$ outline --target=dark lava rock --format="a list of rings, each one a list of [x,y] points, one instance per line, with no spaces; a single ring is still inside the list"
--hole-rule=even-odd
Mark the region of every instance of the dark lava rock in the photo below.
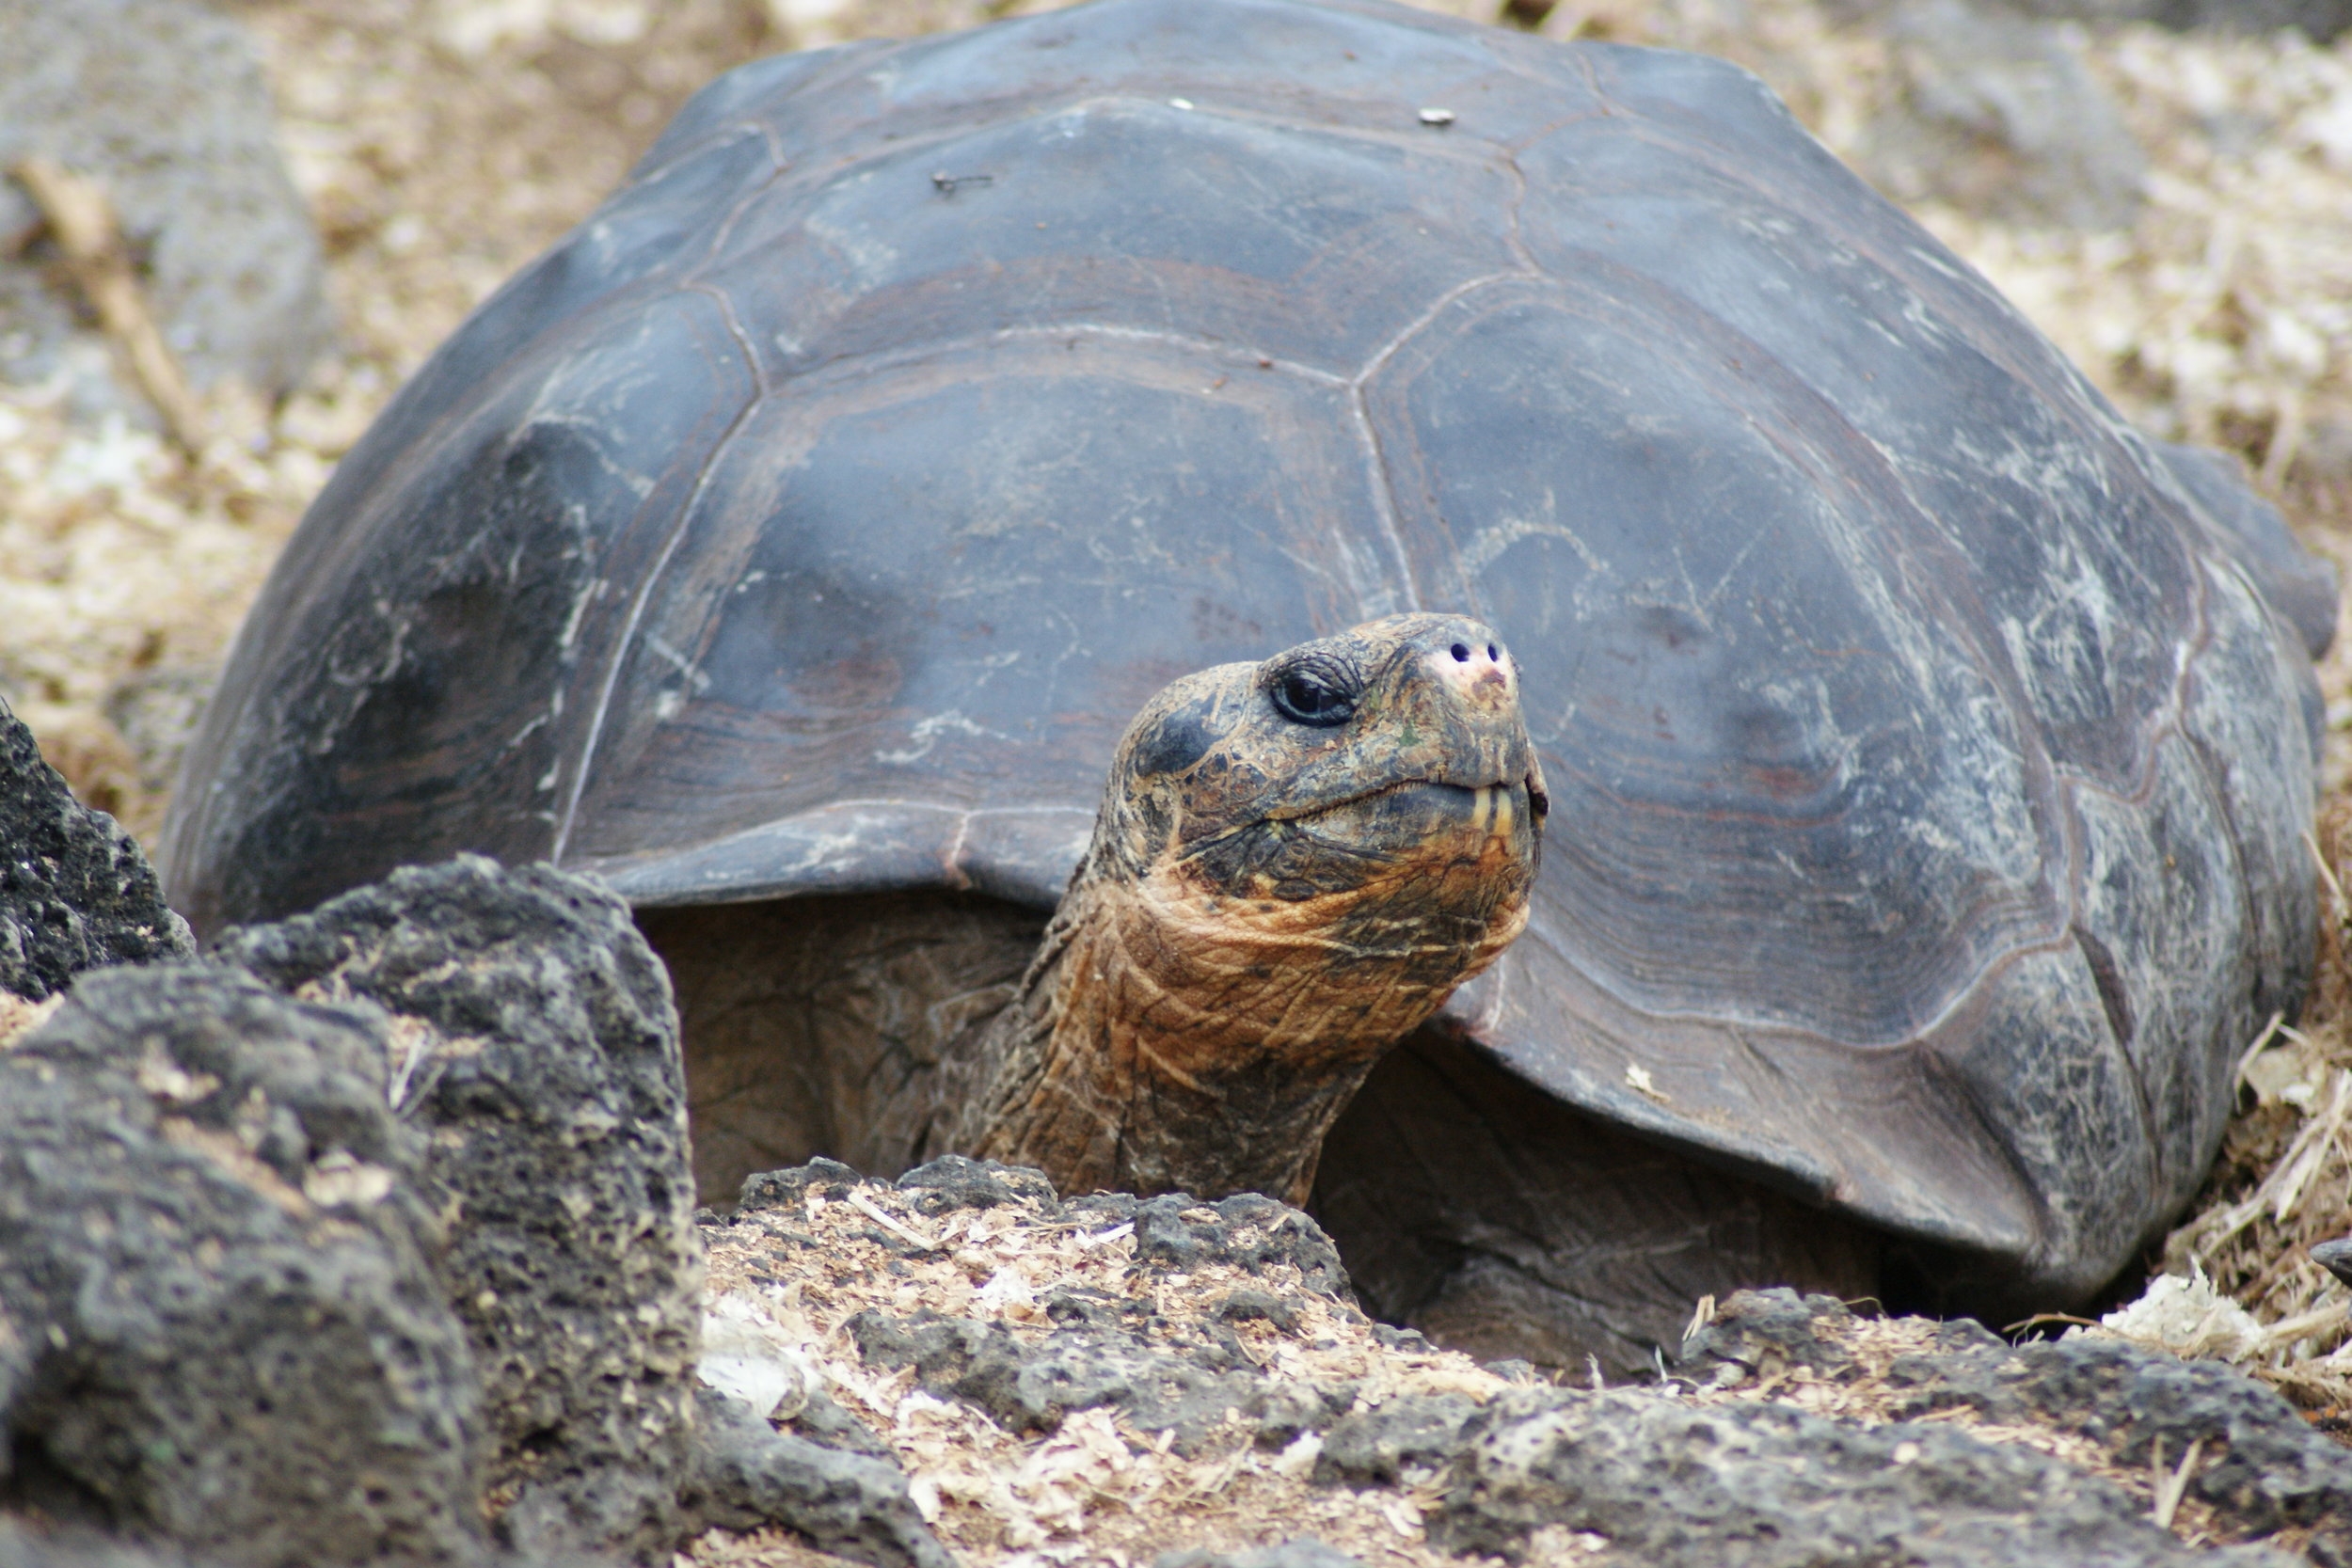
[[[1283,1449],[1302,1434],[1326,1431],[1352,1412],[1359,1387],[1351,1381],[1326,1383],[1271,1383],[1258,1391],[1243,1408],[1243,1415],[1254,1424],[1256,1441],[1261,1448]]]
[[[1271,1265],[1287,1264],[1297,1269],[1308,1288],[1353,1306],[1353,1297],[1335,1245],[1315,1221],[1298,1210],[1256,1194],[1236,1195],[1210,1205],[1180,1193],[1139,1200],[1129,1195],[1099,1194],[1070,1201],[1067,1212],[1100,1224],[1132,1223],[1135,1227],[1136,1261],[1165,1271],[1188,1271],[1209,1263],[1226,1263],[1253,1274],[1263,1274]]]
[[[923,1214],[935,1217],[961,1208],[984,1209],[1023,1200],[1038,1204],[1041,1212],[1050,1215],[1058,1207],[1052,1182],[1040,1171],[1026,1167],[1009,1167],[993,1160],[977,1162],[961,1155],[946,1155],[914,1168],[898,1180],[898,1189],[918,1194],[914,1207]]]
[[[1904,1419],[1965,1405],[1995,1424],[2043,1426],[2097,1441],[2120,1464],[2146,1467],[2159,1451],[2176,1465],[2195,1443],[2201,1455],[2185,1495],[2205,1502],[2232,1530],[2259,1536],[2290,1526],[2314,1527],[2312,1554],[2323,1561],[2352,1562],[2352,1452],[2312,1429],[2277,1392],[2218,1362],[2187,1360],[2118,1339],[2087,1336],[2011,1346],[1971,1322],[1939,1324],[1932,1351],[1897,1357],[1883,1377],[1899,1390],[1892,1412]],[[1704,1382],[1727,1368],[1768,1374],[1783,1366],[1803,1366],[1834,1382],[1862,1374],[1855,1357],[1838,1341],[1852,1314],[1835,1299],[1780,1290],[1735,1293],[1684,1347],[1679,1370]]]
[[[1790,1367],[1801,1367],[1836,1380],[1855,1372],[1858,1364],[1838,1331],[1853,1323],[1853,1314],[1839,1299],[1822,1294],[1804,1295],[1787,1288],[1738,1291],[1721,1303],[1711,1320],[1681,1344],[1677,1366],[1683,1374],[1708,1380],[1728,1364],[1744,1372],[1769,1376]],[[1972,1320],[1959,1320],[1938,1326],[1938,1349],[1964,1351],[1987,1344],[2004,1344]]]
[[[1000,1324],[919,1313],[906,1319],[869,1309],[850,1320],[850,1330],[866,1363],[886,1370],[912,1366],[926,1391],[971,1404],[1010,1433],[1052,1432],[1071,1411],[1115,1405],[1141,1431],[1175,1430],[1177,1450],[1191,1456],[1260,1392],[1262,1381],[1251,1372],[1232,1370],[1232,1358],[1214,1340],[1154,1343],[1146,1328],[1063,1328],[1033,1342]]]
[[[785,1431],[821,1447],[866,1456],[895,1466],[898,1464],[895,1451],[867,1427],[819,1388],[811,1390],[801,1409],[783,1422]],[[697,1394],[710,1393],[706,1387]]]
[[[1097,1328],[1115,1328],[1126,1319],[1127,1304],[1102,1291],[1082,1286],[1057,1285],[1050,1288],[1042,1303],[1048,1321],[1060,1325],[1082,1325]]]
[[[2109,1482],[2024,1447],[1985,1443],[1942,1423],[1910,1422],[1867,1427],[1771,1403],[1694,1406],[1651,1389],[1594,1393],[1532,1388],[1502,1395],[1474,1420],[1428,1532],[1439,1548],[1527,1560],[1544,1530],[1602,1537],[1613,1560],[1639,1560],[1654,1568],[1945,1568],[2054,1563],[2108,1568],[2220,1562],[2285,1566],[2293,1560],[2259,1547],[2193,1552],[2149,1520],[2146,1505]]]
[[[776,1209],[800,1210],[807,1193],[813,1190],[833,1200],[842,1197],[867,1180],[849,1165],[820,1156],[803,1165],[752,1175],[745,1180],[738,1202],[739,1212]]]
[[[490,1484],[514,1490],[500,1530],[516,1549],[666,1550],[680,1529],[675,1495],[690,1463],[694,1361],[699,1338],[701,1251],[692,1225],[682,1069],[668,979],[620,900],[597,883],[541,866],[512,871],[469,855],[437,867],[404,870],[284,923],[227,932],[214,950],[289,991],[331,1000],[358,999],[397,1016],[390,1093],[402,1119],[427,1141],[418,1180],[428,1204],[456,1220],[437,1270],[444,1295],[465,1323],[481,1372],[485,1417],[495,1448]]]
[[[1362,1562],[1311,1537],[1298,1537],[1273,1546],[1221,1554],[1197,1548],[1168,1553],[1157,1559],[1153,1568],[1365,1568]]]
[[[1348,1415],[1330,1427],[1316,1464],[1315,1480],[1380,1485],[1416,1484],[1437,1471],[1464,1448],[1464,1431],[1478,1413],[1478,1406],[1460,1394],[1405,1395],[1359,1414]]]
[[[886,1568],[953,1568],[954,1560],[927,1527],[895,1462],[847,1452],[776,1431],[740,1402],[707,1387],[698,1393],[700,1441],[696,1465],[689,1484],[688,1503],[704,1525],[741,1529],[774,1522],[787,1526],[825,1552]]]
[[[165,905],[154,874],[135,842],[108,816],[76,801],[62,777],[43,760],[29,730],[0,703],[0,989],[37,1001],[64,989],[75,974],[90,969],[194,956],[194,943],[185,923]]]
[[[1211,1317],[1220,1322],[1262,1321],[1286,1334],[1295,1333],[1297,1328],[1297,1311],[1287,1302],[1263,1291],[1244,1290],[1231,1292],[1212,1310]]]
[[[250,38],[235,21],[192,0],[0,0],[0,169],[36,152],[100,182],[116,206],[168,342],[199,386],[229,374],[270,394],[291,389],[330,333],[321,249],[308,210],[279,159],[269,96]],[[85,415],[117,408],[144,418],[144,406],[111,385],[104,346],[76,325],[75,309],[43,280],[38,245],[24,260],[0,262],[0,318],[13,328],[0,343],[0,375],[21,382],[91,379],[74,392]],[[14,184],[0,181],[0,256],[11,257],[38,225],[37,211]]]
[[[428,1140],[389,1110],[386,1065],[396,1031],[376,1007],[289,1000],[227,966],[182,964],[87,974],[54,1019],[0,1054],[0,1504],[183,1546],[218,1563],[464,1561],[481,1551],[482,1435],[476,1380],[464,1328],[446,1305],[433,1269],[437,1216],[415,1186]]]

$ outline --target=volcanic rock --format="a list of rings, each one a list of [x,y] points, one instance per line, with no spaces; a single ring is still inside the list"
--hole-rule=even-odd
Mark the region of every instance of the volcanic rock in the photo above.
[[[1514,1562],[1547,1558],[1553,1544],[1591,1537],[1619,1560],[1700,1568],[1859,1568],[2047,1562],[2118,1568],[2219,1561],[2284,1568],[2294,1560],[2257,1546],[2198,1554],[2152,1523],[2146,1506],[2111,1482],[2024,1446],[1989,1443],[1942,1423],[1871,1425],[1831,1420],[1782,1403],[1694,1405],[1640,1389],[1595,1392],[1518,1390],[1496,1401],[1470,1431],[1471,1441],[1452,1467],[1432,1539],[1450,1550],[1501,1556]]]
[[[895,1459],[848,1451],[774,1430],[739,1402],[706,1387],[698,1395],[700,1435],[697,1465],[687,1496],[691,1507],[704,1524],[745,1528],[771,1522],[786,1525],[826,1552],[885,1568],[953,1568],[954,1560],[926,1526]]]
[[[105,966],[194,956],[194,942],[184,922],[164,904],[156,878],[135,843],[107,816],[81,805],[59,774],[45,762],[30,731],[0,702],[0,990],[36,1002],[60,991],[78,973]]]
[[[392,1105],[427,1147],[417,1179],[427,1205],[456,1219],[437,1267],[443,1295],[466,1324],[483,1381],[484,1414],[494,1449],[489,1483],[513,1493],[501,1533],[516,1549],[665,1550],[681,1529],[676,1497],[690,1467],[702,1269],[692,1224],[682,1067],[667,975],[632,924],[628,907],[597,883],[540,866],[510,871],[469,855],[438,867],[406,869],[283,923],[229,931],[213,951],[296,996],[368,1003],[396,1016],[401,1032],[389,1076]]]
[[[434,1273],[437,1219],[411,1184],[426,1155],[426,1137],[394,1118],[385,1095],[392,1023],[379,1009],[289,1000],[227,965],[175,964],[84,975],[56,1017],[0,1054],[0,1503],[178,1545],[222,1564],[467,1561],[481,1551],[482,1427],[473,1360]]]
[[[2280,1395],[2220,1362],[2189,1360],[2116,1338],[2090,1335],[2010,1345],[1970,1321],[1864,1320],[1832,1298],[1780,1290],[1735,1294],[1684,1345],[1678,1370],[1720,1390],[1795,1376],[1864,1395],[1873,1417],[1899,1422],[1965,1413],[1974,1424],[2072,1435],[2092,1444],[2116,1469],[2185,1468],[2184,1500],[2209,1510],[2215,1526],[2241,1539],[2294,1528],[2322,1562],[2352,1562],[2352,1452],[2311,1427]]]

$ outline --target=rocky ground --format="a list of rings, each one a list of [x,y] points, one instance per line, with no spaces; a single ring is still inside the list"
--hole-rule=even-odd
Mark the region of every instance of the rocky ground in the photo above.
[[[1831,1298],[1745,1292],[1695,1317],[1676,1362],[1638,1387],[1556,1389],[1518,1364],[1486,1366],[1367,1320],[1343,1298],[1336,1255],[1307,1217],[1266,1200],[1099,1197],[1059,1203],[1034,1179],[928,1166],[894,1186],[819,1165],[760,1180],[732,1219],[706,1216],[709,1299],[704,1372],[818,1441],[844,1432],[903,1467],[921,1513],[966,1561],[1142,1563],[1180,1547],[1224,1553],[1303,1534],[1365,1563],[1427,1568],[1466,1558],[1552,1562],[1841,1562],[1938,1536],[1950,1561],[2189,1562],[2194,1548],[2260,1541],[2233,1562],[2337,1561],[2352,1545],[2352,1457],[2241,1374],[2097,1334],[2017,1349],[1975,1325],[1858,1317]],[[686,1550],[692,1562],[783,1564],[803,1560],[785,1533],[712,1531]]]
[[[73,328],[64,264],[34,223],[0,204],[0,246],[49,293],[53,314],[0,309],[0,688],[78,792],[153,844],[181,746],[236,622],[304,506],[388,396],[474,303],[594,205],[691,89],[732,63],[784,48],[950,26],[1046,7],[1032,0],[241,0],[225,7],[255,38],[294,187],[316,219],[334,342],[281,396],[213,387],[196,440],[176,440],[122,376],[103,336]],[[1264,1218],[1083,1211],[1020,1190],[987,1203],[817,1179],[732,1221],[707,1226],[717,1344],[803,1404],[790,1428],[868,1446],[902,1468],[909,1503],[966,1560],[1142,1561],[1166,1548],[1316,1535],[1364,1560],[1428,1560],[1447,1549],[1572,1561],[1701,1549],[1648,1539],[1623,1499],[1566,1503],[1525,1465],[1478,1496],[1521,1500],[1458,1516],[1436,1507],[1435,1476],[1488,1463],[1496,1411],[1589,1458],[1560,1394],[1377,1331],[1318,1285],[1311,1248],[1272,1256]],[[2352,563],[2352,40],[2169,33],[2143,24],[1990,24],[1939,5],[1775,0],[1571,1],[1509,8],[1543,31],[1709,49],[1758,70],[1824,139],[1998,283],[2127,411],[2157,433],[2235,450],[2315,550]],[[2242,1113],[2207,1194],[2153,1264],[2172,1271],[2119,1313],[2105,1353],[2165,1344],[2249,1370],[2333,1431],[2352,1425],[2352,1298],[2304,1249],[2352,1229],[2352,994],[2342,933],[2352,823],[2352,637],[2322,669],[2330,705],[2329,798],[2314,841],[2335,905],[2315,1006],[2249,1047]],[[2054,1518],[2163,1517],[2176,1539],[2229,1544],[2271,1534],[2326,1562],[2345,1550],[2310,1533],[2335,1480],[2267,1505],[2232,1497],[2227,1441],[2145,1424],[2091,1434],[2056,1395],[1928,1398],[1902,1361],[1927,1328],[1840,1319],[1806,1329],[1814,1348],[1726,1358],[1700,1322],[1677,1392],[1643,1391],[1621,1452],[1638,1471],[1650,1419],[1698,1420],[1765,1393],[1798,1417],[1855,1420],[1884,1465],[1903,1469],[1955,1433],[2016,1453],[2011,1472],[1968,1449],[1953,1461],[1979,1489],[2072,1487]],[[799,1538],[758,1529],[707,1533],[685,1549],[695,1560],[800,1560]],[[1021,1403],[1028,1374],[1092,1382],[1092,1403]],[[1717,1430],[1727,1451],[1772,1454],[1781,1416]],[[2059,1546],[2014,1536],[1989,1508],[1977,1539],[2028,1557]],[[484,1482],[510,1503],[532,1479],[512,1454]],[[1422,1449],[1380,1411],[1440,1412]],[[1748,1481],[1726,1472],[1724,1496],[1761,1508]],[[1449,0],[1437,8],[1486,16],[1489,0]],[[0,1028],[40,1022],[10,1003]]]

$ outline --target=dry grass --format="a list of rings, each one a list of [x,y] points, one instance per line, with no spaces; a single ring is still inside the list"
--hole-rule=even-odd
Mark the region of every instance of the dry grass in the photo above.
[[[2156,1288],[2184,1300],[2166,1325],[2148,1324],[2139,1336],[2243,1365],[2320,1416],[2344,1423],[2352,1406],[2352,1292],[2308,1257],[2309,1245],[2352,1233],[2352,968],[2346,961],[2346,909],[2340,891],[2352,846],[2352,803],[2340,791],[2324,810],[2314,858],[2324,849],[2329,865],[2318,992],[2298,1027],[2280,1023],[2249,1051],[2240,1071],[2242,1110],[2226,1135],[2220,1159],[2189,1219],[2166,1241],[2159,1265],[2177,1278]]]
[[[192,460],[139,430],[71,428],[55,388],[0,387],[0,685],[79,792],[153,844],[182,739],[245,607],[306,503],[388,395],[479,299],[592,207],[693,87],[740,59],[801,43],[954,26],[1047,5],[1034,0],[245,0],[232,6],[261,38],[294,168],[326,234],[343,342],[305,390],[271,411],[218,397],[207,416],[216,438]],[[1921,218],[2009,293],[2127,411],[2157,433],[2236,449],[2314,548],[2352,564],[2352,38],[2324,52],[2295,38],[2223,40],[2126,27],[2076,44],[2150,154],[2149,198],[2131,230],[2106,234],[2034,232],[1928,207]],[[2205,1198],[2166,1252],[2175,1266],[2194,1261],[2252,1314],[2257,1333],[2233,1353],[2312,1406],[2341,1412],[2352,1399],[2344,1291],[2303,1256],[2308,1243],[2352,1228],[2352,990],[2338,907],[2312,1009],[2248,1063],[2245,1103]],[[1886,49],[1867,32],[1834,26],[1810,0],[1566,0],[1543,30],[1708,49],[1756,68],[1834,149],[1851,155],[1900,85]],[[2322,832],[2331,864],[2352,853],[2352,637],[2322,669],[2333,723]],[[1433,8],[1485,15],[1488,0],[1447,0]]]

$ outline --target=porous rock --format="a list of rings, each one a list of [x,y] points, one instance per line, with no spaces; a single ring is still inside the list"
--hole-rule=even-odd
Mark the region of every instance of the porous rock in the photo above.
[[[1871,1425],[1828,1419],[1779,1402],[1698,1406],[1641,1388],[1592,1393],[1557,1389],[1511,1391],[1484,1410],[1450,1473],[1430,1539],[1445,1549],[1529,1560],[1563,1536],[1595,1536],[1619,1559],[1678,1568],[1823,1568],[2062,1562],[2117,1568],[2220,1561],[2283,1568],[2294,1560],[2257,1546],[2195,1553],[2151,1522],[2145,1505],[2112,1483],[2025,1447],[1985,1442],[1938,1423]]]
[[[884,1370],[914,1367],[919,1386],[942,1398],[957,1399],[984,1412],[1002,1428],[1014,1433],[1053,1432],[1072,1411],[1115,1405],[1142,1431],[1176,1430],[1178,1452],[1192,1453],[1225,1423],[1228,1412],[1246,1407],[1261,1381],[1241,1369],[1243,1358],[1213,1342],[1154,1344],[1143,1327],[1144,1310],[1130,1314],[1136,1322],[1114,1326],[1081,1322],[1032,1341],[1000,1324],[919,1314],[905,1320],[869,1309],[851,1320],[850,1329],[865,1363]]]
[[[2012,1346],[1966,1320],[1936,1325],[1930,1345],[1874,1368],[1854,1351],[1857,1319],[1841,1302],[1778,1290],[1738,1292],[1684,1345],[1680,1370],[1703,1381],[1802,1367],[1835,1384],[1874,1375],[1890,1386],[1883,1397],[1887,1413],[1902,1420],[1966,1408],[1992,1425],[2044,1428],[2090,1438],[2121,1465],[2143,1468],[2162,1458],[2177,1464],[2198,1446],[2185,1495],[2205,1504],[2234,1532],[2251,1537],[2296,1526],[2312,1530],[2311,1551],[2322,1561],[2352,1562],[2352,1453],[2312,1428],[2280,1394],[2220,1362],[2189,1360],[2114,1338],[2080,1336]]]
[[[1282,1263],[1296,1269],[1305,1289],[1352,1302],[1347,1276],[1333,1242],[1318,1224],[1302,1212],[1257,1194],[1239,1194],[1207,1206],[1181,1193],[1139,1200],[1126,1195],[1096,1195],[1073,1202],[1072,1212],[1104,1220],[1135,1224],[1136,1260],[1179,1269],[1196,1268],[1205,1263],[1225,1263],[1254,1275]]]
[[[877,1460],[897,1466],[897,1455],[866,1426],[846,1411],[822,1389],[813,1390],[800,1411],[781,1422],[782,1429],[818,1446]]]
[[[982,1209],[1026,1199],[1040,1205],[1043,1212],[1054,1212],[1057,1205],[1053,1185],[1041,1172],[1031,1168],[1008,1166],[996,1161],[976,1161],[961,1155],[945,1155],[905,1173],[897,1182],[898,1189],[915,1195],[914,1208],[928,1217],[936,1217],[961,1208]]]
[[[1317,1480],[1364,1485],[1425,1481],[1463,1448],[1465,1429],[1479,1411],[1477,1406],[1463,1395],[1445,1393],[1433,1395],[1406,1395],[1359,1414],[1353,1412],[1332,1425],[1325,1437],[1314,1473]]]
[[[413,1185],[426,1140],[392,1117],[385,1092],[391,1023],[377,1008],[289,1000],[225,965],[180,964],[86,974],[57,1015],[0,1055],[0,1498],[56,1518],[181,1545],[216,1563],[461,1561],[479,1554],[482,1448],[476,1380],[464,1329],[443,1300],[432,1265],[437,1222]]]
[[[251,40],[236,22],[191,0],[0,0],[0,170],[36,152],[97,181],[111,198],[133,249],[144,259],[147,287],[169,344],[199,387],[228,374],[271,394],[291,388],[330,334],[321,248],[307,210],[278,154],[270,100]],[[0,318],[17,327],[0,355],[0,374],[18,381],[48,380],[85,345],[72,310],[42,278],[38,250],[19,260],[15,245],[30,237],[38,217],[21,190],[0,182]]]
[[[597,883],[542,866],[511,870],[469,855],[437,867],[406,869],[283,923],[227,932],[214,950],[297,996],[362,1001],[396,1015],[403,1031],[389,1083],[400,1117],[428,1140],[418,1179],[428,1204],[457,1218],[437,1266],[443,1293],[465,1323],[482,1375],[485,1418],[495,1448],[490,1482],[514,1497],[500,1518],[502,1537],[517,1549],[608,1548],[638,1553],[666,1550],[681,1527],[676,1496],[691,1465],[693,1371],[700,1324],[700,1251],[692,1224],[682,1068],[667,976],[633,925],[627,906]]]
[[[194,943],[186,924],[165,904],[154,874],[134,840],[109,816],[76,801],[62,777],[44,760],[30,731],[0,702],[0,990],[32,1000],[47,999],[85,970],[194,955]]]
[[[737,1528],[779,1523],[803,1535],[821,1550],[884,1568],[953,1568],[954,1560],[925,1524],[896,1461],[841,1449],[775,1430],[740,1402],[707,1387],[698,1394],[700,1438],[696,1465],[687,1491],[688,1505],[702,1524]]]

